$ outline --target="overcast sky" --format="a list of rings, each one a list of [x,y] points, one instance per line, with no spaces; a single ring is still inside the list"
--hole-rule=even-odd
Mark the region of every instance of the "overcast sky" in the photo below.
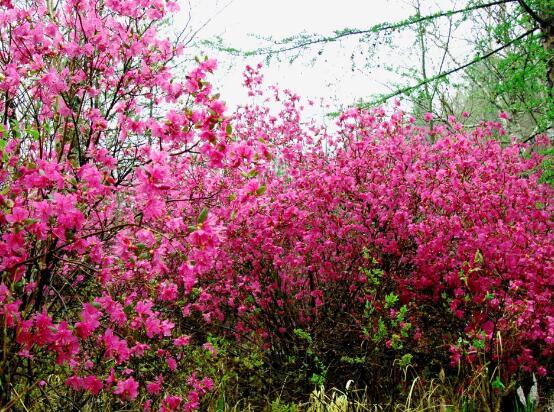
[[[272,37],[278,39],[301,32],[331,34],[335,29],[350,28],[367,28],[379,23],[400,21],[410,16],[415,10],[404,0],[283,0],[276,1],[262,0],[193,0],[189,2],[181,0],[181,12],[174,22],[175,29],[185,26],[189,9],[192,17],[190,27],[197,29],[208,19],[213,18],[198,34],[197,40],[221,37],[226,45],[239,49],[250,50],[264,44],[253,36]],[[324,98],[333,106],[350,104],[360,99],[366,99],[371,94],[387,92],[394,75],[383,68],[383,64],[399,67],[406,66],[406,58],[401,57],[413,43],[413,37],[407,38],[398,37],[394,41],[400,48],[393,53],[388,48],[377,48],[378,53],[374,55],[369,54],[371,45],[354,38],[327,46],[314,64],[310,64],[312,57],[317,56],[317,48],[291,64],[287,58],[280,62],[274,60],[263,69],[267,84],[278,84],[283,88],[291,89],[304,97],[316,100]],[[246,102],[246,95],[241,86],[242,78],[241,74],[245,65],[264,61],[264,56],[256,56],[245,59],[204,47],[188,50],[189,55],[204,53],[219,60],[220,68],[213,82],[230,107]],[[381,68],[373,67],[370,71],[359,65],[353,68],[351,56],[354,52],[358,61],[361,56],[369,56],[374,62],[381,61]],[[435,4],[426,0],[426,5],[433,11],[440,9]],[[451,1],[441,0],[443,5]]]

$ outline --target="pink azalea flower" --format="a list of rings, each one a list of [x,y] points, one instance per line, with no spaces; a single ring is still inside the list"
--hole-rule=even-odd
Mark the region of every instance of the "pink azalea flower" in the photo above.
[[[119,380],[113,392],[115,394],[119,395],[122,400],[132,401],[137,398],[138,394],[138,389],[139,385],[132,376],[125,380]]]

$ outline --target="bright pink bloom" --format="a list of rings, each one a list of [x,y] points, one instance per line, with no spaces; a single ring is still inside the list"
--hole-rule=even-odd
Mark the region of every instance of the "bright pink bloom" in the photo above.
[[[122,400],[133,401],[138,395],[138,391],[139,385],[132,376],[127,379],[118,381],[113,393],[119,395]]]

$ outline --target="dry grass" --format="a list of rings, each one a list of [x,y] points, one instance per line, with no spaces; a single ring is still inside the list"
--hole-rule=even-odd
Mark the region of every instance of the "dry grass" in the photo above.
[[[392,400],[388,403],[373,403],[371,400],[370,387],[362,390],[353,388],[353,382],[349,381],[344,389],[327,389],[323,386],[317,388],[311,393],[307,402],[303,403],[287,403],[279,399],[269,402],[264,406],[254,407],[248,404],[239,402],[235,405],[214,405],[209,408],[210,412],[305,412],[440,412],[503,412],[499,396],[490,398],[490,393],[480,392],[484,390],[490,392],[490,383],[482,378],[486,375],[476,376],[471,385],[461,393],[457,393],[441,373],[440,378],[425,382],[417,376],[412,382],[405,398],[401,400]],[[554,412],[554,398],[542,400],[542,405],[529,404],[525,407],[513,397],[514,412]]]

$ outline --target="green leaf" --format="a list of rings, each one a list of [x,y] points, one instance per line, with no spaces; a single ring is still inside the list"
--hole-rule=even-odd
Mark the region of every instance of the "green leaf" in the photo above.
[[[300,328],[297,328],[292,332],[301,339],[307,341],[308,343],[312,343],[312,338],[309,333]]]
[[[413,358],[413,355],[409,353],[407,353],[402,356],[399,362],[400,366],[404,368],[410,365]]]
[[[477,263],[482,264],[483,262],[483,256],[479,249],[475,252],[474,263]]]
[[[10,120],[10,125],[11,129],[14,134],[16,139],[19,139],[21,135],[19,122],[16,120],[12,120],[11,122]]]
[[[222,396],[221,396],[218,401],[217,412],[224,412],[225,410],[225,398]]]
[[[261,187],[260,185],[256,191],[257,196],[258,195],[262,195],[266,192],[267,188],[266,185],[261,185]]]
[[[505,386],[500,379],[501,378],[497,375],[495,379],[491,384],[492,388],[495,389],[501,389],[501,390],[505,389]]]
[[[198,217],[197,222],[199,224],[201,224],[205,222],[208,216],[209,210],[206,208],[204,208],[200,213]]]
[[[393,293],[391,293],[385,296],[385,305],[386,307],[390,307],[394,305],[398,300],[399,299],[397,295]]]
[[[472,340],[472,345],[477,349],[485,349],[485,343],[483,340],[475,338],[475,339]]]
[[[30,128],[29,127],[26,131],[32,138],[34,141],[39,140],[40,135],[38,131],[34,129]]]
[[[0,139],[0,151],[2,151],[3,152],[2,159],[3,162],[7,162],[8,160],[8,154],[4,151],[7,144],[7,141],[2,139]]]

